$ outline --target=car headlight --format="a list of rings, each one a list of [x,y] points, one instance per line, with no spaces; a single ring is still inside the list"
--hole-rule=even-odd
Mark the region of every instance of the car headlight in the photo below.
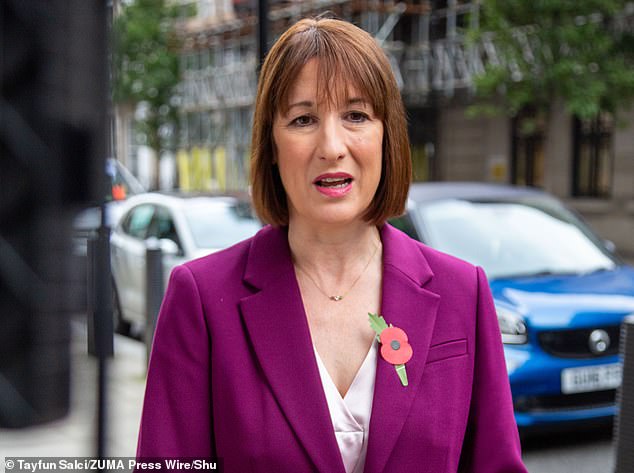
[[[527,328],[523,318],[520,314],[511,310],[497,306],[496,310],[503,343],[508,344],[523,344],[527,342]]]
[[[522,350],[504,349],[505,362],[506,366],[508,375],[511,375],[523,365],[528,359],[530,355],[529,352]]]

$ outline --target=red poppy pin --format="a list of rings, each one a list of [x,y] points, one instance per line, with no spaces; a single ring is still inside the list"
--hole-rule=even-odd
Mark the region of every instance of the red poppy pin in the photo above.
[[[405,367],[405,363],[410,360],[413,354],[413,350],[411,346],[408,342],[408,338],[405,331],[397,327],[392,326],[392,324],[388,325],[383,317],[376,314],[369,313],[369,319],[372,329],[377,333],[377,337],[381,344],[381,356],[389,363],[395,366],[396,371],[403,386],[408,386],[408,381]]]

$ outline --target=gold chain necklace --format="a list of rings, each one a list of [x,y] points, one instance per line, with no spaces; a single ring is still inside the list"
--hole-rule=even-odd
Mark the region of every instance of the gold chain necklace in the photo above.
[[[319,291],[329,299],[332,301],[337,302],[343,300],[349,293],[354,287],[361,277],[366,271],[381,245],[380,244],[376,246],[374,251],[363,269],[354,281],[347,291],[340,295],[330,295],[320,287],[310,274],[303,269],[298,265],[296,265],[297,269],[306,275]]]

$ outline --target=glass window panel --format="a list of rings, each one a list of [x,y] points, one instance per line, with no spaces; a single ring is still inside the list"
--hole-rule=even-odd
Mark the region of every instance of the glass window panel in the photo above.
[[[420,214],[425,225],[429,245],[483,267],[490,278],[527,276],[539,274],[576,274],[614,268],[615,263],[593,234],[570,211],[547,200],[519,202],[471,202],[456,200],[445,200],[420,207]]]
[[[131,210],[123,226],[123,231],[134,238],[145,239],[148,233],[148,228],[153,217],[155,210],[154,206],[145,204],[147,205],[141,205]]]
[[[611,193],[612,181],[612,165],[613,153],[612,140],[614,125],[613,117],[609,113],[604,113],[592,120],[583,120],[575,119],[573,170],[573,195],[583,197],[609,197]]]
[[[513,139],[513,170],[512,181],[514,184],[538,187],[543,187],[544,183],[544,130],[545,126],[543,118],[534,111],[535,110],[527,109],[519,113],[512,123]]]
[[[196,200],[192,199],[186,207],[184,213],[192,236],[196,246],[200,248],[215,249],[227,247],[251,236],[257,232],[261,226],[260,222],[252,215],[250,207],[246,205],[213,204],[204,199]]]

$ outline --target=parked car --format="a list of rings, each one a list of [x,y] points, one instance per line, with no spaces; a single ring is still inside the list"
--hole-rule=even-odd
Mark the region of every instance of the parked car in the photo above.
[[[391,221],[393,225],[432,247],[483,267],[488,276],[497,311],[513,397],[516,420],[521,432],[564,426],[568,423],[591,423],[595,421],[609,421],[615,413],[615,391],[622,381],[618,355],[620,324],[625,316],[634,312],[634,268],[623,263],[613,252],[614,246],[603,241],[573,212],[553,196],[535,189],[476,183],[424,183],[411,186],[406,216]]]
[[[111,234],[111,261],[113,281],[115,324],[122,333],[131,327],[137,334],[144,329],[146,321],[146,268],[145,264],[147,240],[154,237],[163,252],[163,272],[166,284],[173,267],[184,262],[219,250],[252,236],[261,228],[261,224],[253,215],[249,201],[245,197],[166,193],[146,193],[129,198]]]
[[[126,198],[135,195],[146,192],[144,187],[122,163],[111,158],[106,160],[106,174],[110,182],[107,195],[103,197],[106,203],[106,225],[112,226],[121,213],[122,205]],[[101,223],[101,210],[99,206],[91,206],[80,211],[75,218],[73,224],[73,251],[76,256],[86,257],[87,239],[94,236]]]
[[[72,237],[73,277],[73,294],[74,298],[72,308],[78,313],[86,312],[88,304],[88,293],[86,284],[88,267],[87,254],[88,239],[96,237],[98,229],[101,223],[101,208],[96,202],[78,212],[73,221]],[[105,203],[105,224],[110,227],[115,222],[121,211],[125,198],[145,192],[144,186],[116,159],[107,159],[105,170],[110,184],[104,197]]]

